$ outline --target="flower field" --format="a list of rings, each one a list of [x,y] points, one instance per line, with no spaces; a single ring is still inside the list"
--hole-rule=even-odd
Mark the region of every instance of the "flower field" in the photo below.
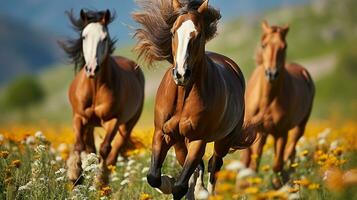
[[[124,158],[120,156],[116,166],[110,166],[110,185],[100,188],[95,187],[94,182],[98,168],[99,158],[94,154],[89,154],[82,163],[84,183],[75,187],[68,182],[66,175],[65,161],[68,157],[74,138],[70,127],[49,127],[43,126],[33,127],[16,125],[0,128],[0,199],[138,199],[144,200],[153,199],[169,199],[173,197],[161,194],[149,186],[146,181],[146,175],[150,161],[150,145],[153,129],[134,130],[133,136],[142,143],[140,148],[127,152]],[[307,128],[306,134],[300,141],[298,145],[296,163],[286,163],[286,169],[291,172],[290,181],[278,190],[274,190],[271,183],[271,178],[280,176],[273,173],[271,169],[271,162],[274,150],[272,140],[268,140],[264,150],[259,173],[246,169],[239,161],[239,152],[232,153],[225,158],[225,163],[218,177],[218,181],[215,196],[209,196],[203,192],[199,195],[202,199],[315,199],[357,199],[356,185],[357,167],[357,124],[353,122],[347,122],[343,124],[336,124],[329,122],[311,122]],[[176,161],[174,153],[170,150],[163,168],[163,174],[168,174],[174,176],[178,174],[180,167]],[[208,145],[205,157],[206,164],[212,151],[212,147]],[[99,129],[97,139],[100,140],[102,133]]]

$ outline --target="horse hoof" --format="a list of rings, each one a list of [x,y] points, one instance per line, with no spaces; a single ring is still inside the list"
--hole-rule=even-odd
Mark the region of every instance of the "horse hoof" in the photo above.
[[[69,180],[76,185],[77,184],[80,182],[79,179],[81,175],[82,171],[81,164],[81,159],[79,153],[80,152],[73,152],[70,156],[68,160],[67,161],[68,170],[67,175]]]
[[[173,190],[172,188],[173,199],[175,200],[179,200],[183,198],[181,197],[184,197],[188,190],[188,186],[186,185],[174,185]]]
[[[148,174],[147,175],[147,181],[151,187],[155,188],[159,188],[161,184],[161,177],[159,176],[155,176],[154,174],[150,173]]]

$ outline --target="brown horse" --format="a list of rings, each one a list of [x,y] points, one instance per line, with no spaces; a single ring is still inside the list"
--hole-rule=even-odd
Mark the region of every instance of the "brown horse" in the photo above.
[[[81,172],[81,158],[84,153],[95,153],[94,139],[93,134],[94,127],[103,127],[106,132],[105,138],[101,144],[99,152],[101,157],[102,172],[99,180],[107,182],[107,165],[111,165],[115,164],[119,152],[129,140],[131,131],[141,115],[144,97],[144,77],[142,72],[136,63],[126,58],[118,56],[114,57],[109,55],[114,51],[114,45],[115,41],[110,38],[107,26],[114,19],[109,10],[97,12],[93,11],[85,11],[81,10],[79,20],[73,16],[73,12],[68,12],[69,17],[74,27],[80,34],[79,39],[60,43],[74,63],[77,73],[69,88],[69,99],[72,106],[73,114],[73,125],[75,136],[75,140],[74,149],[67,163],[69,168],[68,175],[71,181],[76,182],[80,176]]]
[[[303,134],[311,112],[315,90],[313,81],[310,76],[307,70],[298,64],[285,62],[286,52],[287,47],[286,38],[289,28],[288,26],[283,27],[273,26],[270,27],[265,20],[262,24],[263,34],[261,40],[261,47],[257,53],[257,63],[258,65],[248,83],[245,102],[246,102],[246,109],[245,114],[247,120],[256,121],[261,121],[263,126],[256,143],[250,148],[246,150],[244,155],[243,160],[247,167],[257,170],[264,145],[268,134],[271,134],[275,140],[275,153],[273,169],[274,172],[283,172],[283,162],[289,160],[293,161],[295,156],[295,148],[299,139]],[[288,130],[294,129],[290,134],[291,144],[285,149],[288,137]],[[276,180],[273,181],[277,187],[281,184]],[[282,176],[286,180],[287,177]]]
[[[217,23],[221,16],[220,12],[208,5],[208,0],[202,1],[191,1],[185,5],[177,0],[170,1],[156,0],[144,0],[138,2],[143,10],[133,14],[134,19],[143,26],[137,30],[135,35],[138,40],[135,50],[150,63],[160,60],[168,60],[172,65],[164,76],[157,92],[155,108],[155,130],[152,145],[152,156],[150,169],[147,178],[149,184],[165,193],[172,193],[175,199],[180,199],[195,186],[195,180],[191,178],[196,169],[199,176],[199,184],[202,184],[203,166],[202,158],[205,152],[206,143],[214,142],[214,153],[209,162],[209,192],[213,193],[215,181],[215,175],[220,169],[223,163],[223,159],[231,148],[245,148],[251,145],[255,139],[255,135],[244,134],[242,128],[244,117],[244,103],[245,81],[243,75],[235,62],[220,54],[205,52],[205,43],[215,36]],[[177,160],[183,168],[177,180],[171,185],[166,176],[161,176],[161,168],[168,151],[174,145]],[[197,188],[204,189],[203,185]]]

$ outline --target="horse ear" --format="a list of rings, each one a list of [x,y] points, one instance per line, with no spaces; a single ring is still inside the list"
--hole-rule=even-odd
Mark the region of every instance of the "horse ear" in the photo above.
[[[102,23],[106,25],[109,23],[111,16],[110,10],[108,9],[107,9],[104,14],[104,15],[102,19]]]
[[[198,13],[202,13],[206,11],[208,8],[208,6],[209,0],[204,0],[204,1],[198,9],[198,11],[197,9]]]
[[[182,5],[179,0],[172,0],[172,3],[174,11],[176,11],[180,9],[181,9]]]
[[[82,8],[80,11],[80,17],[83,22],[86,22],[87,21],[87,17],[86,13]]]
[[[261,27],[262,25],[262,29],[264,33],[268,33],[272,30],[271,29],[267,21],[265,20],[263,21]]]
[[[282,27],[282,32],[284,36],[285,37],[289,31],[289,26],[290,25],[286,24]]]

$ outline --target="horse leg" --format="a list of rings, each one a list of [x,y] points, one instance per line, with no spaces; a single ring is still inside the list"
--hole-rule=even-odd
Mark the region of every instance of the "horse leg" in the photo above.
[[[241,158],[241,162],[246,166],[244,167],[249,167],[251,161],[252,149],[250,146],[249,148],[241,150],[241,154],[240,152]]]
[[[250,154],[251,158],[250,166],[249,167],[257,172],[258,172],[259,168],[260,161],[264,146],[266,142],[267,136],[267,134],[261,134],[261,133],[257,136],[260,138],[258,138],[256,143],[252,145],[251,150],[252,148],[251,155]]]
[[[75,115],[73,118],[73,128],[75,135],[75,142],[73,151],[68,160],[67,159],[68,172],[67,174],[69,179],[72,183],[76,184],[80,183],[80,179],[79,179],[82,172],[81,163],[81,158],[80,154],[85,148],[84,138],[85,128],[82,117]]]
[[[150,186],[156,188],[157,188],[161,191],[166,194],[170,194],[172,189],[172,185],[166,185],[161,183],[167,183],[167,182],[169,178],[165,176],[166,177],[161,177],[161,171],[162,165],[166,157],[167,153],[170,148],[175,142],[176,141],[172,138],[167,140],[165,137],[164,133],[161,128],[155,128],[155,130],[152,143],[152,152],[151,163],[149,171],[147,175],[147,180]],[[165,136],[168,137],[170,136]]]
[[[188,189],[188,183],[191,176],[194,172],[202,160],[203,155],[204,155],[206,144],[206,142],[202,140],[198,140],[194,141],[191,141],[188,145],[188,153],[185,160],[183,167],[183,168],[177,181],[176,181],[172,190],[172,195],[173,193],[174,200],[178,200],[180,199],[187,193]]]
[[[291,163],[291,164],[295,162],[296,148],[296,146],[300,138],[303,136],[305,129],[306,124],[305,124],[298,126],[294,128],[290,134],[290,137],[291,141],[288,146],[284,154],[284,160],[286,163],[289,159]]]
[[[284,166],[284,152],[287,140],[287,134],[285,133],[281,135],[274,135],[275,141],[275,152],[274,159],[273,170],[276,175],[278,175],[278,177],[273,178],[273,184],[275,188],[280,188],[286,180],[286,175],[283,170]],[[283,179],[282,181],[280,178],[281,176]]]
[[[86,128],[85,135],[85,142],[86,140],[85,145],[86,153],[96,153],[95,141],[94,136],[94,127],[91,126],[91,127]]]
[[[218,141],[217,140],[214,144],[214,152],[208,163],[208,174],[209,172],[208,179],[208,185],[207,187],[209,194],[214,195],[216,182],[217,180],[216,175],[220,170],[223,164],[223,159],[228,153],[231,146],[232,141],[232,137],[226,137],[225,139]]]
[[[107,158],[111,150],[111,143],[115,136],[118,131],[118,127],[119,125],[117,119],[113,119],[111,120],[103,123],[103,126],[106,131],[106,134],[104,139],[100,146],[100,150],[99,151],[101,157],[100,168],[101,166],[101,171],[97,179],[97,180],[100,185],[104,185],[108,183],[109,181],[107,164],[106,163]]]
[[[112,145],[112,149],[107,159],[107,164],[110,165],[114,165],[116,164],[119,153],[125,151],[127,146],[132,145],[130,144],[131,140],[130,139],[131,133],[134,127],[138,121],[141,115],[142,111],[142,105],[141,107],[138,111],[133,118],[132,118],[125,124],[120,125],[118,134],[115,137]]]

